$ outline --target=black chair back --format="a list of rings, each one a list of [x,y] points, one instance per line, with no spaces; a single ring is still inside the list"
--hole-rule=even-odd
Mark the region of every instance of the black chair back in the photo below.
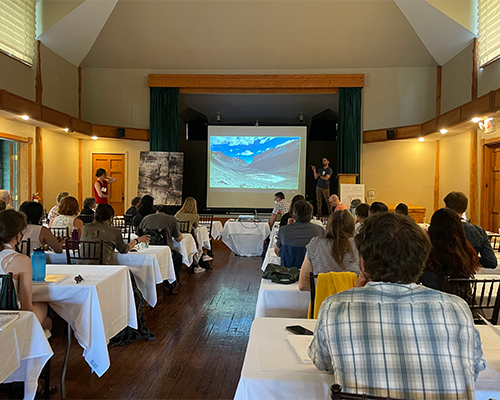
[[[467,278],[453,278],[447,277],[445,280],[444,291],[462,297],[468,304],[476,323],[483,323],[482,319],[479,315],[483,316],[490,322],[495,325],[497,324],[500,308],[500,278],[487,278],[483,279],[479,278],[475,279]]]
[[[181,233],[190,233],[189,228],[189,221],[178,221],[179,229]]]
[[[13,273],[11,272],[7,274],[0,274],[0,310],[18,310],[17,294],[16,293],[14,284]]]
[[[342,387],[338,384],[333,384],[331,387],[331,400],[353,400],[357,399],[376,400],[401,400],[403,399],[398,399],[390,396],[386,397],[382,397],[368,394],[357,394],[342,392]]]
[[[199,224],[207,227],[209,238],[213,238],[212,237],[213,215],[211,213],[210,215],[207,214],[203,215],[199,215]]]
[[[104,244],[103,240],[94,242],[95,241],[74,241],[66,238],[65,243],[65,247],[67,259],[67,264],[73,264],[72,260],[79,261],[79,260],[94,261],[98,261],[98,264],[103,265],[103,254]]]
[[[31,239],[29,238],[25,239],[23,239],[15,248],[16,252],[26,255],[29,257],[31,253]]]
[[[112,221],[111,226],[112,226],[119,229],[125,242],[128,243],[130,242],[132,226],[126,222],[125,217],[114,217]]]
[[[315,279],[316,279],[318,275],[316,275],[312,271],[309,275],[310,279],[310,296],[311,294],[310,307],[308,319],[312,319],[314,314],[315,296]]]
[[[83,223],[84,224],[92,223],[94,219],[94,215],[86,214],[81,214],[76,218],[80,219]]]
[[[69,238],[69,231],[68,227],[63,227],[65,228],[49,228],[52,233],[58,240],[63,239]]]
[[[489,237],[491,246],[493,250],[495,250],[500,251],[500,234],[489,234],[488,237]]]

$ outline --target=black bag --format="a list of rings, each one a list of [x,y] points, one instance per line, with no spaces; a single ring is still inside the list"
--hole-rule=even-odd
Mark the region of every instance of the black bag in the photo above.
[[[283,266],[271,263],[269,263],[266,268],[263,274],[263,279],[271,279],[272,283],[289,284],[299,281],[300,269],[296,268],[290,268]]]
[[[149,244],[152,245],[166,245],[166,242],[163,236],[162,231],[158,229],[156,230],[151,229],[147,229],[143,231],[142,235],[149,235],[150,239]]]

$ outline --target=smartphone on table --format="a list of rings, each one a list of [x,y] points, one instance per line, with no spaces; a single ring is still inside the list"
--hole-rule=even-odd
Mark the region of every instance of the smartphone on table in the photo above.
[[[291,332],[298,335],[313,335],[314,333],[306,328],[302,326],[298,325],[295,325],[291,326],[287,326],[286,329]]]

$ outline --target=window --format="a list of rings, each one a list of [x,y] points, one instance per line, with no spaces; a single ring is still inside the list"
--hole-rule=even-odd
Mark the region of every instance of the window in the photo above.
[[[32,66],[35,53],[35,0],[0,0],[0,50],[8,55],[21,61],[26,64]]]
[[[500,57],[500,0],[479,0],[478,5],[478,39],[479,43],[478,52],[480,68],[486,66]]]

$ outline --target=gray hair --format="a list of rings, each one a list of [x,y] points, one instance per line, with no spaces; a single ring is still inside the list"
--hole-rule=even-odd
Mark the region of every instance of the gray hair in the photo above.
[[[63,198],[69,196],[69,192],[61,192],[57,195],[56,200],[58,205],[59,204]]]
[[[93,207],[96,203],[96,201],[94,197],[88,197],[84,199],[83,203],[83,207],[93,208]]]

